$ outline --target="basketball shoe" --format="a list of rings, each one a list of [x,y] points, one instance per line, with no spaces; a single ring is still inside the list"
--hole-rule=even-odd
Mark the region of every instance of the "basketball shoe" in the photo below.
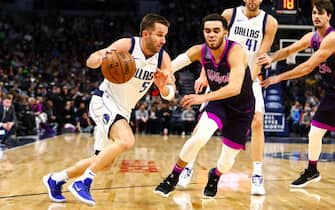
[[[176,174],[172,172],[168,176],[164,181],[157,186],[154,192],[159,195],[164,197],[168,197],[170,193],[174,190],[177,183],[178,183],[179,175],[181,174]]]
[[[263,175],[254,174],[253,176],[252,174],[251,183],[251,195],[265,195],[264,183],[263,176]]]
[[[313,182],[317,182],[321,180],[321,176],[319,172],[320,171],[312,172],[311,172],[306,169],[305,170],[305,171],[301,173],[300,177],[291,183],[290,187],[297,188],[304,187],[308,184]]]
[[[178,180],[177,186],[179,186],[183,188],[185,188],[190,184],[193,174],[193,169],[191,168],[186,167],[182,172],[179,177],[179,182]]]
[[[203,190],[202,197],[205,198],[214,198],[216,196],[217,192],[217,188],[220,177],[221,176],[216,175],[214,171],[215,169],[216,168],[211,168],[208,174],[208,180],[207,184]]]
[[[77,180],[72,183],[68,188],[71,193],[78,199],[83,202],[89,205],[95,205],[96,202],[93,199],[90,193],[90,189],[92,181],[92,179],[90,178],[86,178],[83,180]]]
[[[55,202],[65,202],[66,200],[64,196],[63,196],[61,191],[62,189],[63,184],[65,184],[65,181],[62,181],[57,183],[56,180],[52,179],[52,174],[47,174],[49,175],[43,176],[43,182],[46,187],[48,190],[48,194],[50,199]]]

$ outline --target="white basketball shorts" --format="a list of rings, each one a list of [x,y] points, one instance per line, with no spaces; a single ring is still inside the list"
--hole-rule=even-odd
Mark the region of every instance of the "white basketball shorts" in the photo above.
[[[124,117],[124,113],[123,115],[120,110],[116,104],[108,94],[105,93],[101,95],[103,96],[93,95],[92,96],[89,107],[89,113],[91,118],[95,121],[96,125],[95,131],[94,134],[95,139],[94,150],[99,151],[101,151],[104,147],[110,143],[109,137],[109,131],[117,115],[120,115]],[[126,118],[129,122],[129,117],[128,119]]]
[[[255,98],[255,112],[259,112],[264,113],[265,111],[264,104],[264,100],[262,91],[262,87],[260,85],[259,80],[256,79],[253,83],[252,87]]]

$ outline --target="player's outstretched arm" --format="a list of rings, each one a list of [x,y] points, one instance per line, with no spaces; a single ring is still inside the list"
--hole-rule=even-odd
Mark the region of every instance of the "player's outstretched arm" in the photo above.
[[[301,77],[308,74],[314,70],[317,66],[323,62],[330,56],[335,52],[335,50],[333,47],[335,44],[335,32],[331,33],[325,37],[321,43],[320,48],[306,61],[297,66],[293,69],[289,71],[283,73],[272,77],[270,77],[262,82],[262,86],[267,87],[271,85],[279,82],[285,80],[293,79]]]
[[[310,33],[305,34],[301,39],[292,44],[287,47],[281,49],[277,51],[270,56],[269,56],[265,54],[259,56],[256,60],[257,65],[266,65],[266,67],[269,67],[272,62],[283,60],[287,58],[289,56],[293,54],[301,51],[309,47],[310,45],[310,41],[313,35],[313,32],[308,32]]]

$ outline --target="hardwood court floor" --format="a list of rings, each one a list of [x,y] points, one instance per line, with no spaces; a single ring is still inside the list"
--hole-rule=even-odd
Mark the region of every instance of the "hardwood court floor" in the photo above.
[[[221,148],[220,138],[214,137],[200,152],[195,166],[195,173],[191,185],[186,189],[178,189],[167,198],[161,198],[153,193],[154,187],[167,176],[177,158],[182,145],[186,139],[178,136],[170,136],[167,140],[160,136],[137,136],[137,142],[135,148],[121,155],[114,163],[112,168],[105,172],[99,173],[93,183],[91,192],[97,203],[94,207],[90,207],[78,201],[67,190],[68,183],[63,190],[67,203],[52,203],[42,182],[42,176],[53,171],[62,169],[79,160],[92,154],[93,138],[89,135],[68,134],[16,148],[7,150],[1,154],[0,167],[0,210],[38,210],[42,209],[53,210],[98,209],[121,210],[147,210],[226,209],[271,209],[335,209],[335,168],[333,162],[325,162],[319,163],[319,169],[322,175],[322,180],[318,183],[314,183],[303,189],[292,190],[289,186],[290,182],[295,179],[306,165],[306,161],[297,159],[305,157],[307,150],[307,144],[266,143],[264,169],[267,196],[250,196],[250,176],[252,165],[248,143],[247,150],[240,153],[231,172],[223,175],[219,185],[220,188],[216,200],[201,200],[201,189],[207,181],[207,170],[214,166]],[[333,144],[325,144],[322,151],[333,156],[335,149]],[[290,159],[273,158],[281,155]]]

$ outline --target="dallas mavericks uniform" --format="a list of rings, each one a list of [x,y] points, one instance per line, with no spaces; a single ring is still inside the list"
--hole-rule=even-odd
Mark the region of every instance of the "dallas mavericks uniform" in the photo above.
[[[325,90],[325,94],[321,100],[317,110],[314,116],[311,124],[316,127],[333,131],[335,130],[335,55],[333,54],[325,60],[327,61],[320,64],[318,70],[322,78],[322,84]],[[311,41],[311,46],[314,50],[314,51],[318,50],[320,46],[321,40],[318,33],[314,31]],[[325,33],[324,37],[331,33],[335,32],[334,28],[329,27]]]
[[[213,101],[209,101],[205,109],[207,116],[216,122],[220,130],[222,130],[224,144],[235,149],[245,149],[245,144],[251,125],[254,113],[255,100],[252,89],[252,80],[249,68],[247,66],[240,94],[235,96],[220,100]],[[228,84],[230,69],[230,65],[227,59],[229,52],[233,45],[237,43],[226,39],[226,45],[224,51],[218,64],[216,64],[210,51],[207,45],[203,43],[202,50],[202,65],[204,66],[209,86],[212,91],[215,91]]]
[[[109,130],[112,124],[119,119],[124,118],[129,121],[131,112],[137,103],[145,94],[149,89],[153,82],[153,75],[157,68],[160,68],[163,52],[163,50],[153,55],[152,57],[146,58],[141,49],[140,44],[140,37],[133,37],[129,52],[135,60],[136,66],[136,73],[130,80],[122,84],[114,84],[105,79],[103,80],[98,89],[95,90],[90,103],[89,111],[90,115],[97,125],[95,133],[95,150],[100,151],[108,141]]]
[[[239,44],[243,46],[247,55],[249,67],[251,67],[254,62],[256,58],[256,53],[259,49],[261,45],[265,31],[267,17],[267,13],[261,10],[260,14],[253,18],[249,18],[245,16],[242,10],[244,6],[240,6],[233,9],[232,16],[228,27],[229,31],[229,39],[239,43]],[[253,85],[253,89],[256,101],[255,111],[260,112],[264,112],[264,101],[261,87],[258,79],[255,79]]]

